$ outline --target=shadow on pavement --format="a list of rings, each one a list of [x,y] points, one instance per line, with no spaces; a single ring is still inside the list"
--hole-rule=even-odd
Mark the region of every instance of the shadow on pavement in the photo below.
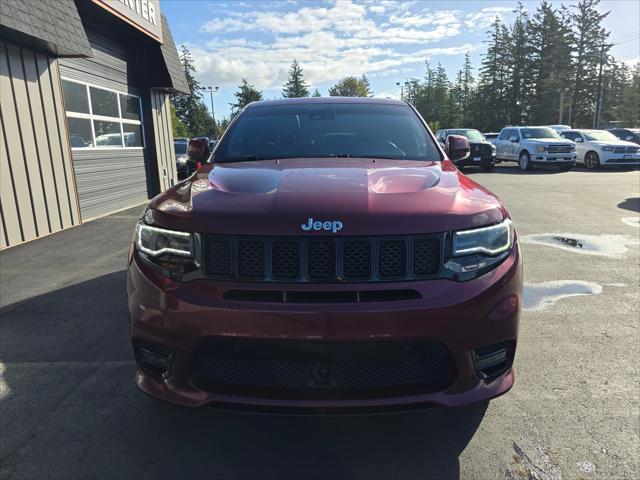
[[[129,340],[124,271],[119,271],[7,306],[0,311],[0,368],[0,407],[0,460],[4,478],[54,478],[75,479],[98,478],[183,478],[300,479],[459,478],[459,456],[473,436],[485,415],[486,405],[456,410],[433,409],[415,413],[369,416],[280,416],[221,412],[208,409],[185,409],[153,400],[138,392],[133,382],[134,365]]]
[[[628,210],[633,212],[640,213],[640,197],[632,197],[626,199],[622,202],[620,202],[617,206],[622,209]]]

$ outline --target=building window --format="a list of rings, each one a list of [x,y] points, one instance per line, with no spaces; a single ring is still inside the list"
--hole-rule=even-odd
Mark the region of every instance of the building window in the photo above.
[[[144,148],[143,126],[140,97],[122,92],[115,91],[62,78],[62,83],[67,121],[72,149],[85,148],[109,149],[118,148]]]

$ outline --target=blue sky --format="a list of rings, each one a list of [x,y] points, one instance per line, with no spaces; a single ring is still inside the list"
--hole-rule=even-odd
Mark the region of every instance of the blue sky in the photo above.
[[[161,7],[168,19],[176,45],[186,44],[192,52],[197,70],[197,79],[204,85],[221,87],[214,99],[216,117],[228,116],[235,89],[243,76],[263,91],[264,98],[279,98],[293,57],[301,64],[308,83],[326,96],[329,87],[344,76],[367,74],[376,96],[399,97],[400,91],[396,84],[410,77],[423,77],[425,60],[435,64],[442,62],[451,79],[461,66],[465,52],[470,52],[474,67],[478,66],[485,48],[486,30],[497,15],[510,23],[518,1],[451,0],[447,1],[301,0],[268,1],[264,0],[161,0]],[[604,26],[611,31],[611,41],[622,41],[612,49],[616,58],[630,62],[637,61],[640,54],[640,40],[636,34],[640,28],[640,2],[633,0],[604,0],[599,7],[604,11],[611,10]],[[539,1],[524,1],[525,7],[532,14],[539,5]],[[550,2],[558,8],[562,2]],[[572,0],[564,3],[568,5],[578,3]]]

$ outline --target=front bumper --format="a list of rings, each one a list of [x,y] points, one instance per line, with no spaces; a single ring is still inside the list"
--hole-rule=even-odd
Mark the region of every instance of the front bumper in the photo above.
[[[456,166],[463,167],[470,166],[474,166],[491,165],[496,164],[496,157],[492,155],[486,155],[480,156],[472,154],[466,159],[455,162]]]
[[[546,164],[571,164],[575,163],[577,157],[577,153],[572,153],[551,154],[547,153],[533,153],[531,156],[531,161],[535,163]]]
[[[460,284],[447,279],[393,283],[392,288],[420,291],[422,299],[348,304],[275,304],[222,300],[223,293],[229,288],[273,289],[274,285],[220,282],[199,279],[188,283],[173,282],[145,266],[132,252],[128,273],[128,302],[133,342],[143,341],[169,348],[172,352],[170,372],[161,377],[139,366],[135,381],[141,390],[157,398],[186,406],[220,405],[260,409],[282,408],[323,410],[407,408],[434,405],[454,407],[485,401],[507,392],[515,382],[512,367],[485,380],[479,371],[474,349],[503,342],[512,342],[515,351],[521,300],[522,270],[519,248],[516,244],[511,254],[494,270],[476,279]],[[285,395],[277,396],[221,391],[203,386],[193,375],[198,350],[206,341],[228,339],[297,342],[409,342],[420,340],[440,342],[450,353],[455,373],[452,383],[442,390],[396,395],[359,396],[335,398],[303,398]],[[331,285],[321,286],[324,291],[388,289],[390,285]],[[291,284],[278,287],[292,290],[318,290],[318,285]]]
[[[640,166],[640,154],[621,154],[617,153],[600,151],[599,153],[600,157],[600,166]]]

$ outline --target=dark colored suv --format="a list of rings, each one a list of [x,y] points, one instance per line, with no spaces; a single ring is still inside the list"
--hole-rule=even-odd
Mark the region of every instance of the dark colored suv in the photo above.
[[[436,137],[442,146],[445,146],[446,138],[450,135],[461,135],[468,139],[470,146],[470,155],[466,158],[454,162],[458,167],[475,166],[479,166],[486,171],[492,171],[496,163],[496,147],[488,140],[484,136],[481,132],[475,129],[461,128],[455,129],[443,129],[436,132]]]
[[[488,400],[509,391],[514,381],[512,365],[515,355],[522,286],[521,256],[507,208],[490,192],[460,173],[438,144],[421,116],[408,104],[394,100],[330,97],[257,102],[247,106],[229,127],[209,159],[196,174],[153,199],[137,225],[129,257],[128,296],[132,340],[138,367],[135,383],[151,396],[186,406],[214,405],[258,409],[319,409],[327,411],[424,407],[430,405],[459,406]],[[452,134],[447,140],[448,156],[456,160],[470,154],[467,139]]]
[[[640,129],[636,128],[626,129],[628,128],[614,128],[607,130],[620,139],[626,141],[630,141],[640,145]]]

